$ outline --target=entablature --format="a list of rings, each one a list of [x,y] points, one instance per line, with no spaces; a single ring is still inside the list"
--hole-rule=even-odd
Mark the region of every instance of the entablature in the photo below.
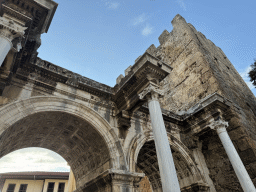
[[[30,32],[28,33],[35,32],[41,34],[41,33],[45,33],[47,32],[53,17],[58,5],[57,3],[51,0],[5,0],[2,5],[1,15],[7,15],[12,19],[16,20],[18,23],[18,19],[19,20],[25,24],[23,25],[31,25],[31,27],[29,27]],[[33,30],[36,29],[36,31]]]
[[[208,130],[207,124],[214,118],[218,117],[221,114],[224,118],[229,119],[234,115],[234,111],[237,111],[239,113],[240,108],[233,103],[229,100],[217,93],[214,93],[201,100],[187,111],[180,115],[161,108],[164,121],[172,123],[177,125],[181,128],[180,132],[185,134],[189,132],[191,136],[192,135],[198,136],[202,134]],[[146,114],[149,114],[149,111],[147,105],[143,105],[138,111],[140,111]]]
[[[121,79],[119,83],[115,85],[114,90],[114,95],[113,100],[115,101],[117,108],[117,114],[124,110],[131,113],[137,110],[141,105],[145,103],[145,101],[139,98],[139,93],[147,86],[151,83],[158,85],[172,70],[172,68],[147,52],[145,52],[136,62],[130,69],[128,73],[125,77]]]

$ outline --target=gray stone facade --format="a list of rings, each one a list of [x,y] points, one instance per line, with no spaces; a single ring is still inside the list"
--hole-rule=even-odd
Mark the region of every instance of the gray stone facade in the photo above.
[[[125,71],[125,76],[117,77],[117,84],[113,87],[108,86],[77,74],[37,57],[37,50],[41,43],[40,34],[46,33],[57,6],[52,0],[44,0],[40,4],[35,0],[6,0],[2,5],[3,17],[13,20],[22,27],[27,27],[27,23],[32,23],[31,31],[25,31],[24,36],[29,39],[25,42],[21,42],[22,47],[21,51],[11,49],[1,64],[0,71],[0,158],[15,150],[27,147],[41,147],[49,149],[61,155],[70,165],[75,177],[77,186],[77,192],[84,191],[128,192],[151,191],[158,192],[162,191],[162,185],[148,105],[145,99],[139,96],[149,84],[155,84],[163,96],[159,99],[163,118],[175,166],[181,192],[200,192],[204,191],[215,192],[243,191],[233,168],[225,151],[216,131],[211,129],[211,123],[220,119],[228,123],[227,131],[252,181],[256,184],[256,99],[241,77],[220,48],[216,46],[178,14],[172,21],[173,29],[170,33],[166,29],[159,37],[160,46],[156,47],[152,45],[140,56],[136,59],[135,64],[128,67]],[[23,11],[22,2],[31,7]],[[11,43],[15,47],[18,40],[14,38]]]

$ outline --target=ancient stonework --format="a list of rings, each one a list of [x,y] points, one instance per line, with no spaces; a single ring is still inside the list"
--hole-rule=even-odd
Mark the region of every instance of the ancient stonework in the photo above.
[[[8,50],[0,69],[0,158],[15,150],[27,147],[41,147],[49,149],[61,155],[70,165],[76,180],[76,192],[98,192],[102,191],[111,192],[161,192],[163,187],[159,167],[159,158],[156,151],[157,146],[152,131],[154,127],[150,117],[149,96],[160,103],[159,113],[163,118],[168,141],[167,146],[171,151],[177,175],[179,185],[181,192],[217,192],[243,191],[242,186],[234,170],[216,130],[220,119],[227,131],[252,181],[256,184],[256,99],[243,80],[220,48],[216,46],[178,14],[172,21],[173,29],[170,33],[166,29],[159,37],[160,46],[152,45],[125,70],[125,76],[121,75],[117,78],[117,84],[113,87],[108,86],[77,74],[37,57],[37,49],[41,44],[40,35],[47,32],[57,6],[55,2],[51,0],[20,0],[7,0],[1,3],[3,15],[0,19],[0,26],[9,22],[13,22],[22,29],[28,28],[28,23],[32,23],[31,27],[23,33],[12,37],[12,48]],[[0,34],[16,33],[0,27]],[[19,35],[23,35],[28,39],[25,43]],[[21,43],[21,52],[14,49]]]

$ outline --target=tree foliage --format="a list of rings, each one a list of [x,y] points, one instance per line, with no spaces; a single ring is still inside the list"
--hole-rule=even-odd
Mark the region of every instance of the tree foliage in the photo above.
[[[253,64],[251,66],[251,70],[249,72],[250,81],[252,82],[255,87],[256,87],[256,59],[255,59]]]

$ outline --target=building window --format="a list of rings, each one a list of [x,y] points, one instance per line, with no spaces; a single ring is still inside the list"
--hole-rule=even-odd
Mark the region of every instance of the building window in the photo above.
[[[47,192],[53,192],[54,191],[54,187],[55,183],[54,182],[50,182],[49,181],[48,186]]]
[[[7,191],[8,192],[14,192],[15,186],[17,184],[9,184]]]
[[[58,192],[64,192],[65,184],[66,183],[59,183]]]
[[[19,192],[26,192],[27,188],[27,184],[21,184],[20,187]]]

